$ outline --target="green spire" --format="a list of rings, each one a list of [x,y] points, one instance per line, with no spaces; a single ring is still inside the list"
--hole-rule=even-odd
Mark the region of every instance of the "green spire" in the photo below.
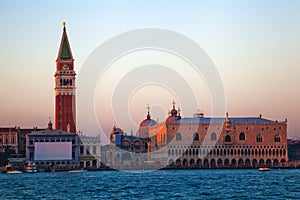
[[[67,59],[71,59],[72,57],[72,55],[68,39],[66,31],[65,22],[63,24],[63,33],[62,37],[61,44],[58,57],[59,59],[63,59],[63,60]]]
[[[71,54],[68,43],[68,39],[67,39],[66,35],[64,35],[65,37],[64,36],[62,43],[63,41],[62,46],[60,57],[60,59],[69,59],[71,58]]]

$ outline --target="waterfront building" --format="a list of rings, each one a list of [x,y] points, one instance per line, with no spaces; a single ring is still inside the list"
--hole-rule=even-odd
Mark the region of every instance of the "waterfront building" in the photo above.
[[[112,158],[110,149],[111,145],[109,144],[105,144],[107,145],[102,145],[101,148],[101,167],[104,166],[111,166],[111,158]]]
[[[80,147],[79,152],[79,164],[80,168],[96,169],[100,167],[101,165],[101,143],[100,134],[99,136],[95,136],[79,135],[79,143]]]
[[[289,140],[288,143],[288,152],[289,162],[289,166],[294,167],[299,167],[300,165],[300,141],[298,140]]]
[[[270,167],[278,167],[285,166],[288,160],[287,137],[287,120],[281,121],[275,121],[263,118],[261,115],[258,117],[229,117],[228,113],[223,117],[206,117],[202,114],[198,114],[193,117],[186,117],[182,118],[175,107],[175,103],[173,103],[173,107],[168,118],[164,122],[158,123],[151,119],[149,112],[146,119],[140,124],[140,128],[138,132],[139,138],[148,137],[151,142],[148,147],[150,152],[149,162],[155,163],[156,166],[182,168],[253,168],[265,166]],[[132,152],[132,148],[127,151]],[[113,161],[117,157],[112,157]]]
[[[80,135],[69,132],[58,130],[52,128],[52,123],[53,122],[49,121],[47,129],[38,131],[36,130],[32,131],[31,133],[26,135],[26,163],[35,163],[39,171],[48,170],[62,170],[79,169],[77,168],[86,169],[96,169],[100,167],[101,157],[101,141],[99,136],[94,137],[92,136]]]
[[[4,153],[5,151],[10,150],[16,154],[17,154],[19,149],[18,140],[18,128],[14,127],[10,127],[6,128],[0,128],[0,152]]]
[[[39,170],[66,170],[76,168],[78,168],[79,146],[79,139],[78,135],[70,132],[66,132],[62,130],[57,130],[52,128],[52,123],[49,119],[48,128],[40,131],[33,131],[29,134],[26,135],[26,163],[35,163]]]
[[[127,135],[122,129],[114,127],[112,133],[110,137],[110,147],[111,159],[107,161],[106,165],[119,169],[128,169],[132,168],[137,169],[144,168],[148,165],[146,164],[149,159],[150,148],[150,139],[147,137],[139,137],[131,135]]]
[[[47,129],[45,128],[40,128],[36,127],[30,128],[22,128],[18,127],[18,157],[25,158],[26,158],[26,135],[32,132],[33,131],[39,131]]]
[[[10,150],[13,152],[14,156],[25,158],[26,148],[26,135],[30,133],[35,130],[43,130],[45,129],[40,129],[36,127],[30,128],[22,128],[15,126],[16,127],[12,127],[0,128],[0,152],[5,152],[5,150]]]
[[[22,165],[25,163],[26,159],[26,135],[34,130],[42,130],[44,129],[39,129],[36,127],[29,129],[23,129],[19,127],[15,126],[15,127],[0,128],[0,154],[1,160],[0,167],[9,163],[13,169],[22,169]]]

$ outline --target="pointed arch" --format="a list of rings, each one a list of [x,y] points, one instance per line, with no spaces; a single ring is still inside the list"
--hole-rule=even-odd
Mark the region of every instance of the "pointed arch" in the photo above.
[[[244,141],[245,139],[245,133],[241,132],[239,135],[239,140],[240,140]]]
[[[262,138],[261,134],[257,134],[256,138],[256,142],[262,142]]]
[[[182,136],[181,133],[177,132],[176,135],[176,141],[181,141],[182,140]]]
[[[212,141],[213,140],[217,140],[217,136],[215,132],[212,132],[210,136],[212,137],[210,137]]]
[[[231,137],[228,135],[226,135],[225,138],[225,142],[231,142]]]
[[[199,135],[196,131],[193,135],[193,141],[199,141]]]
[[[281,139],[279,135],[277,134],[275,134],[274,138],[274,142],[281,142]]]

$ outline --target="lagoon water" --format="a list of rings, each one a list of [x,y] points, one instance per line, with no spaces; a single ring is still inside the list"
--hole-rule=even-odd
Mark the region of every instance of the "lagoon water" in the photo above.
[[[17,174],[0,174],[0,199],[86,199],[170,199],[270,199],[300,199],[300,170],[296,169],[274,170],[267,172],[260,172],[257,170],[180,170],[140,171],[122,172],[124,171],[104,171],[92,172],[70,173],[66,172],[48,173],[37,173],[31,174],[27,173]]]

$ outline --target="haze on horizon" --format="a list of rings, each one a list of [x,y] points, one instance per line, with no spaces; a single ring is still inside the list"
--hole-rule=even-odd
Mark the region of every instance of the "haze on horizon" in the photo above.
[[[185,35],[199,44],[213,61],[222,79],[226,97],[226,110],[231,117],[245,116],[256,117],[262,114],[264,118],[281,121],[288,118],[288,138],[299,138],[300,134],[299,116],[300,112],[300,12],[300,1],[258,1],[191,1],[187,2],[179,1],[153,1],[149,2],[135,1],[88,1],[84,3],[77,1],[45,1],[41,2],[31,1],[13,1],[5,0],[0,2],[0,22],[1,26],[0,39],[1,43],[0,50],[0,93],[1,97],[0,112],[0,127],[14,126],[27,127],[45,127],[50,116],[54,122],[54,80],[55,64],[62,32],[61,22],[65,21],[73,55],[75,59],[75,69],[78,74],[86,59],[101,43],[118,34],[135,29],[152,27],[171,30]],[[172,105],[173,95],[160,87],[150,86],[141,90],[137,90],[128,102],[128,109],[132,116],[131,120],[133,124],[137,124],[145,118],[147,113],[146,106],[150,103],[152,119],[163,121]],[[182,110],[182,116],[186,117],[191,116],[199,109],[204,112],[205,116],[209,116],[211,111],[209,91],[205,88],[205,84],[201,82],[199,86],[200,93],[198,97],[200,104],[195,107],[189,107]],[[89,119],[81,118],[77,128],[87,134],[98,134],[100,130],[96,127],[91,127]],[[114,67],[130,66],[134,59],[130,55],[116,63]],[[162,54],[153,56],[163,56],[163,60],[168,61],[175,66],[180,61]],[[144,98],[151,91],[155,91],[164,98]],[[104,125],[107,132],[111,130],[115,122],[108,122]],[[101,106],[101,101],[97,101],[94,107]],[[128,126],[124,128],[128,132],[133,129]],[[136,59],[146,55],[134,55]],[[78,110],[85,105],[77,105]],[[186,66],[183,62],[180,66]],[[98,109],[96,113],[102,111]]]

